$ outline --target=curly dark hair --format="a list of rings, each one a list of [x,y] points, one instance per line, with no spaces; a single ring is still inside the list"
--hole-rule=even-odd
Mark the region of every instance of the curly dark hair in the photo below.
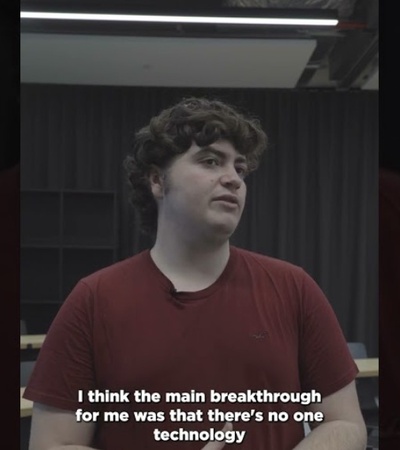
[[[152,166],[156,166],[162,169],[166,169],[174,157],[187,151],[194,141],[200,147],[207,146],[221,139],[229,141],[238,152],[247,157],[248,172],[254,171],[258,166],[262,154],[267,145],[267,136],[261,127],[258,119],[245,116],[233,107],[221,101],[190,97],[184,99],[175,105],[162,111],[159,115],[152,118],[149,124],[141,129],[136,133],[132,153],[125,158],[124,165],[131,189],[130,202],[139,213],[141,222],[141,230],[147,234],[154,237],[157,230],[157,205],[150,188],[149,177],[149,172]]]

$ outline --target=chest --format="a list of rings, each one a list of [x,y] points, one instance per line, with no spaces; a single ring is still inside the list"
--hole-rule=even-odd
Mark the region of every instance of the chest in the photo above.
[[[283,385],[288,389],[288,379],[287,374],[291,374],[289,385],[296,389],[298,382],[298,329],[297,316],[286,300],[270,292],[252,292],[238,288],[234,292],[222,290],[206,299],[188,300],[185,296],[151,295],[133,302],[126,302],[125,308],[109,308],[105,325],[107,338],[99,357],[108,359],[108,364],[98,361],[98,367],[102,367],[100,378],[105,387],[135,389],[139,386],[170,390],[184,387],[202,389],[211,387],[237,390],[240,384],[244,389],[266,387],[277,390]]]

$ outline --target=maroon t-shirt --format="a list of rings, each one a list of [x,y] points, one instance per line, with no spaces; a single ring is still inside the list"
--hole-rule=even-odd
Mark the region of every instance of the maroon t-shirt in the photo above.
[[[155,440],[153,430],[221,430],[223,422],[208,421],[207,410],[236,411],[255,411],[249,421],[241,420],[233,423],[234,430],[246,431],[244,442],[228,446],[248,450],[292,450],[303,438],[303,424],[292,419],[293,414],[306,408],[300,403],[259,401],[214,403],[210,401],[211,390],[227,393],[254,391],[279,393],[317,390],[324,398],[344,387],[356,377],[357,369],[332,309],[319,287],[302,269],[283,261],[231,247],[230,259],[219,279],[208,288],[195,292],[174,292],[171,282],[157,269],[148,250],[80,280],[67,299],[49,330],[25,395],[27,399],[68,410],[81,409],[99,411],[102,419],[104,411],[126,411],[131,419],[127,423],[105,422],[99,419],[94,447],[106,450],[140,450],[161,448],[200,449],[207,443],[200,441],[164,442]],[[129,403],[78,403],[78,390],[87,390],[129,391]],[[170,403],[163,401],[169,392],[189,393],[193,391],[206,394],[206,402]],[[202,411],[203,421],[172,422],[168,411],[179,409],[186,411]],[[142,423],[134,419],[134,411],[164,412],[165,421]],[[142,390],[160,394],[162,401],[158,403],[139,403],[134,401],[134,393]],[[270,423],[267,418],[270,411],[285,412],[291,417],[286,422]]]

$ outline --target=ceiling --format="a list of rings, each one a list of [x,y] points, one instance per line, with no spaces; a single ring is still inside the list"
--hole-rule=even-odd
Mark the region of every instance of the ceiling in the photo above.
[[[322,89],[346,90],[351,89],[366,89],[377,90],[379,86],[378,54],[379,34],[378,0],[242,0],[208,1],[202,0],[201,9],[211,10],[217,14],[226,14],[230,11],[261,14],[278,8],[286,14],[334,11],[339,20],[339,25],[331,30],[318,27],[258,27],[222,25],[164,24],[145,24],[107,23],[36,20],[21,20],[21,83],[34,83],[185,87],[220,87]],[[191,2],[159,0],[135,1],[86,1],[70,0],[66,2],[59,0],[46,1],[30,0],[21,2],[21,10],[31,10],[73,12],[150,12],[161,9],[170,14],[199,11],[199,6],[189,6]]]

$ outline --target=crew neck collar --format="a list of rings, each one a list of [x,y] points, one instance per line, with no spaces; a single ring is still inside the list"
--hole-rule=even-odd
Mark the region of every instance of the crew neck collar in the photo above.
[[[143,257],[146,265],[162,287],[166,293],[171,294],[173,291],[175,296],[181,300],[193,300],[202,299],[210,296],[222,286],[229,278],[232,274],[237,261],[237,249],[233,246],[229,246],[229,259],[221,275],[209,286],[198,291],[178,291],[174,292],[174,285],[170,280],[157,266],[153,260],[150,253],[150,249],[143,252]]]

